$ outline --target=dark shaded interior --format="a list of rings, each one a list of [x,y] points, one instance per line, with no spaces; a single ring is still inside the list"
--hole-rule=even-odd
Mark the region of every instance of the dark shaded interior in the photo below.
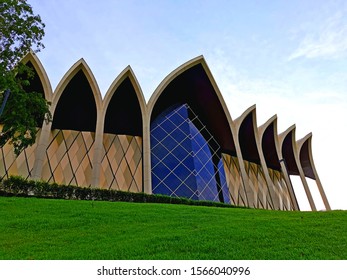
[[[309,140],[310,139],[306,140],[301,149],[300,154],[300,162],[302,166],[305,176],[307,177],[315,180],[316,179],[314,174],[310,158],[309,153],[310,153]]]
[[[25,65],[32,69],[34,76],[28,79],[30,84],[23,87],[26,92],[34,92],[41,93],[43,98],[45,98],[44,90],[43,85],[38,74],[33,65],[30,61]],[[22,77],[20,78],[25,78],[23,77]]]
[[[293,134],[292,130],[285,138],[282,147],[282,151],[283,159],[285,160],[285,164],[289,175],[299,175],[299,171],[295,160],[293,148],[292,137],[292,132]]]
[[[239,141],[241,150],[243,157],[243,159],[254,163],[260,164],[260,159],[256,143],[254,131],[254,127],[252,115],[252,112],[247,115],[247,116],[243,121],[240,127],[239,132]]]
[[[215,137],[221,148],[222,152],[235,156],[236,152],[230,128],[222,106],[212,85],[202,65],[199,64],[189,69],[174,79],[164,90],[158,99],[153,109],[151,117],[151,123],[163,111],[174,104],[183,104],[187,103],[198,116],[201,121],[206,125],[208,131]]]
[[[265,130],[263,135],[262,142],[262,148],[265,160],[268,168],[269,168],[280,171],[282,169],[281,168],[278,156],[276,149],[274,130],[274,123],[271,123]]]
[[[137,97],[136,92],[128,76],[120,85],[116,90],[113,95],[111,99],[106,112],[105,121],[104,132],[114,134],[120,134],[136,136],[142,136],[142,117],[141,108]]]
[[[31,94],[35,93],[41,95],[45,100],[44,88],[43,90],[43,85],[37,72],[35,68],[32,63],[29,60],[26,64],[26,65],[32,71],[30,77],[27,72],[19,74],[15,77],[19,80],[27,81],[29,82],[28,84],[22,83],[23,89],[27,94]],[[41,127],[44,119],[44,115],[40,116],[36,115],[38,116],[35,116],[36,120],[36,125],[37,127]],[[10,101],[11,99],[11,94],[10,92],[9,99]]]
[[[86,131],[95,132],[97,116],[97,111],[94,96],[88,80],[81,69],[70,81],[64,90],[59,100],[55,111],[52,125],[52,129],[58,129],[82,131]]]

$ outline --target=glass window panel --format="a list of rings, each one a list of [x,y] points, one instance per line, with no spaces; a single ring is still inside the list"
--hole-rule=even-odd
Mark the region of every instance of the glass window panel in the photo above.
[[[191,109],[185,104],[183,105],[170,108],[158,116],[156,120],[152,122],[151,131],[152,137],[156,139],[151,142],[152,164],[152,176],[153,192],[157,193],[168,194],[175,196],[182,196],[194,199],[215,200],[219,200],[218,190],[225,196],[228,197],[228,189],[225,177],[223,164],[219,157],[220,167],[214,166],[213,157],[217,156],[215,151],[211,151],[209,146],[203,135],[207,135],[207,139],[213,143],[213,147],[219,148],[214,139]],[[193,124],[197,123],[201,131]],[[189,118],[194,119],[192,123]],[[219,183],[217,189],[217,179]],[[216,170],[219,176],[216,176]],[[160,169],[165,166],[164,170]]]

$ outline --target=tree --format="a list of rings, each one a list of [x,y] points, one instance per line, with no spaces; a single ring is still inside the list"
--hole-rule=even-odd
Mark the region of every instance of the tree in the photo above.
[[[37,131],[37,127],[41,127],[43,120],[51,121],[51,115],[49,109],[49,104],[45,99],[43,93],[33,92],[28,92],[34,73],[32,69],[20,61],[29,51],[39,52],[44,46],[41,42],[44,35],[44,24],[41,20],[40,16],[34,14],[31,6],[24,0],[0,0],[0,105],[3,104],[6,90],[10,92],[8,100],[0,117],[0,123],[3,124],[0,135],[0,147],[8,142],[14,145],[14,153],[18,156],[23,149],[35,143]]]

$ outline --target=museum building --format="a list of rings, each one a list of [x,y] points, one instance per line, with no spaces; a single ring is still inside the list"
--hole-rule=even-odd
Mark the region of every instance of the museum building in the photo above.
[[[103,98],[92,72],[83,59],[77,61],[63,77],[54,92],[44,68],[35,54],[29,53],[22,61],[34,70],[35,75],[28,90],[42,93],[51,104],[52,122],[43,122],[37,134],[36,143],[16,157],[9,142],[1,148],[0,161],[0,178],[6,178],[12,175],[20,175],[27,178],[78,186],[160,194],[199,200],[208,200],[255,208],[279,210],[300,210],[290,176],[299,176],[311,209],[317,209],[307,180],[314,180],[326,209],[331,210],[314,164],[311,145],[312,133],[299,140],[295,136],[295,124],[279,135],[277,131],[277,117],[273,116],[264,124],[258,127],[256,119],[256,106],[252,106],[236,119],[232,119],[224,100],[203,56],[195,58],[178,67],[161,82],[147,103],[136,78],[130,66],[126,67],[113,82]]]

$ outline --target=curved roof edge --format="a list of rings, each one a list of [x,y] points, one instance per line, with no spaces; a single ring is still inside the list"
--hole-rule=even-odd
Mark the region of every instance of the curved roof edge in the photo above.
[[[298,150],[300,151],[302,147],[305,143],[307,141],[309,141],[311,144],[312,138],[312,132],[308,133],[307,135],[300,139],[296,141],[297,143]]]
[[[35,53],[31,50],[21,59],[21,62],[25,64],[29,62],[31,62],[34,67],[36,72],[38,75],[43,87],[44,91],[44,95],[47,101],[51,102],[53,93],[51,84],[48,76],[46,71],[41,62]]]
[[[301,139],[297,141],[298,150],[300,161],[305,177],[311,178],[311,179],[315,180],[323,202],[325,206],[326,210],[331,210],[331,207],[328,200],[321,182],[318,175],[314,162],[312,152],[312,133],[310,133]],[[311,199],[312,201],[312,197],[310,193],[309,194]],[[315,207],[314,203],[315,202],[311,203]]]
[[[252,117],[253,121],[255,120],[256,122],[256,104],[254,104],[248,108],[237,118],[234,121],[235,126],[237,130],[238,131],[246,117],[251,113],[253,114]]]
[[[280,161],[284,159],[285,161],[286,168],[288,169],[288,174],[291,175],[299,175],[300,173],[299,167],[297,163],[297,149],[295,137],[296,130],[296,126],[294,123],[293,125],[279,135],[279,141],[280,147],[279,145],[280,151]],[[290,139],[287,138],[290,137]]]
[[[209,68],[203,55],[200,55],[186,62],[178,67],[166,76],[158,86],[153,93],[150,98],[147,104],[148,112],[150,118],[154,107],[157,101],[161,94],[170,83],[177,77],[189,69],[199,64],[201,64],[211,83],[216,93],[220,103],[222,106],[225,114],[230,125],[233,124],[231,116],[223,97],[217,84]]]
[[[301,165],[304,172],[304,175],[307,177],[315,180],[316,179],[314,167],[314,163],[312,153],[312,145],[311,147],[312,139],[312,133],[308,133],[304,138],[298,140],[297,143],[298,151],[300,162]]]
[[[170,83],[172,81],[178,76],[190,68],[191,68],[196,65],[205,61],[203,56],[201,55],[186,62],[178,67],[166,76],[162,81],[157,87],[154,92],[151,96],[147,104],[149,114],[150,116],[155,105],[157,100],[160,96],[161,94],[164,90]]]
[[[273,134],[271,135],[273,142],[275,150],[271,153],[269,154],[264,152],[263,150],[264,157],[266,161],[267,167],[272,166],[277,168],[277,170],[280,170],[280,165],[279,158],[280,152],[279,154],[280,147],[278,138],[277,123],[277,115],[275,114],[262,125],[258,128],[259,134],[259,140],[262,147],[262,149],[264,149],[263,144],[265,140],[266,134],[271,125],[272,125],[273,130]],[[272,156],[272,160],[271,158],[269,159],[270,156]],[[270,147],[268,148],[272,148],[274,147]],[[276,156],[276,158],[273,157]]]
[[[283,142],[289,133],[293,132],[295,136],[296,125],[294,124],[292,125],[283,132],[278,135],[279,143],[280,143],[280,147],[282,147],[283,143]],[[295,141],[295,137],[294,138]]]
[[[274,129],[276,126],[276,133],[277,131],[277,114],[274,115],[270,118],[263,124],[258,127],[259,135],[259,136],[261,140],[265,131],[268,127],[269,126],[273,123],[274,123]]]
[[[129,78],[135,90],[140,107],[142,112],[142,117],[146,113],[147,109],[146,103],[142,90],[138,81],[130,65],[128,65],[114,80],[108,89],[102,102],[103,103],[103,107],[104,113],[106,112],[108,105],[110,102],[116,90],[122,83],[126,78]]]
[[[236,136],[239,142],[243,159],[249,161],[254,162],[260,165],[262,160],[261,152],[258,147],[259,141],[256,113],[256,105],[254,104],[247,109],[243,114],[234,121],[235,125],[235,130]],[[252,131],[241,131],[246,121],[250,116],[251,118]],[[251,137],[249,137],[249,133],[252,133]],[[244,128],[247,129],[247,127]]]
[[[64,90],[74,76],[81,70],[82,70],[86,77],[92,90],[97,109],[98,110],[102,109],[102,99],[100,90],[96,80],[91,70],[86,62],[82,57],[81,59],[76,62],[66,73],[60,81],[55,90],[53,96],[53,113]]]
[[[215,128],[215,136],[220,140],[220,144],[223,150],[233,152],[235,152],[235,146],[233,138],[233,122],[230,114],[222,95],[212,74],[203,56],[201,55],[195,58],[194,58],[179,66],[164,78],[152,95],[147,104],[147,112],[148,120],[151,121],[154,110],[158,109],[156,106],[163,95],[169,89],[171,85],[186,74],[188,74],[190,70],[199,69],[195,67],[200,67],[206,77],[206,82],[208,82],[210,87],[211,93],[214,97],[215,105],[220,106],[216,115],[211,116],[211,108],[209,105],[202,102],[193,103],[206,113],[204,117],[209,119],[207,125]],[[197,98],[196,93],[192,93],[192,99]],[[218,123],[221,125],[216,125],[216,119],[223,121]],[[223,130],[228,129],[228,137]]]

